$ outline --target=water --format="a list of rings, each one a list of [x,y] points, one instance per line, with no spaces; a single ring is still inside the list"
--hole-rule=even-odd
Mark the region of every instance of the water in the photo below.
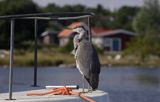
[[[100,76],[100,80],[99,89],[108,92],[110,96],[111,102],[160,102],[160,69],[154,69],[156,68],[151,69],[135,68],[124,68],[120,67],[118,68],[102,68]],[[80,75],[77,69],[71,68],[66,68],[68,69],[62,68],[56,68],[48,67],[46,68],[39,68],[38,71],[38,84],[39,86],[52,85],[72,85],[70,84],[78,85],[82,86],[81,81],[82,80]],[[14,88],[13,86],[14,91],[19,91],[28,90],[23,87],[27,85],[29,89],[31,87],[30,86],[33,82],[33,70],[30,66],[30,68],[14,68]],[[8,68],[0,68],[0,93],[7,92],[8,90]],[[39,87],[37,88],[41,88],[43,87]]]

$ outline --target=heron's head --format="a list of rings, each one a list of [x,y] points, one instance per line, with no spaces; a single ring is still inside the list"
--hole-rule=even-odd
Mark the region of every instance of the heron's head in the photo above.
[[[88,37],[88,32],[89,28],[88,27],[85,23],[81,23],[79,26],[75,27],[72,31],[78,34],[79,34],[79,39],[87,39]]]

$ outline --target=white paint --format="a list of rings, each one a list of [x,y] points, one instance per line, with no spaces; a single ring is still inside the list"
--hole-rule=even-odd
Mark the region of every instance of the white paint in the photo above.
[[[14,98],[17,100],[13,100],[9,101],[4,99],[8,99],[8,93],[1,93],[0,96],[0,102],[86,102],[86,101],[77,96],[73,95],[50,95],[52,94],[41,96],[26,96],[27,93],[31,93],[32,92],[37,93],[41,93],[51,91],[51,90],[44,89],[40,89],[38,90],[34,90],[24,91],[18,92],[14,92]],[[100,90],[95,90],[97,91],[93,91],[92,93],[85,93],[84,95],[95,100],[97,102],[110,102],[109,95],[108,93]],[[72,90],[75,92],[82,92],[82,89],[78,89],[80,90]]]
[[[78,85],[69,85],[65,86],[61,85],[56,86],[58,85],[54,86],[55,85],[51,86],[45,86],[46,89],[48,89],[61,88],[65,87],[68,88],[77,89],[78,87]]]

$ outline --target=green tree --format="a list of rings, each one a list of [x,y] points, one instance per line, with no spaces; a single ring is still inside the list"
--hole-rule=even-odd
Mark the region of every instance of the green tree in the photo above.
[[[86,11],[95,13],[95,15],[92,19],[91,22],[92,26],[100,27],[104,28],[108,28],[106,29],[111,28],[111,22],[110,18],[112,15],[111,11],[107,10],[109,9],[104,9],[104,7],[100,4],[98,4],[96,8],[87,8]]]
[[[149,55],[156,55],[160,56],[160,23],[160,5],[158,0],[146,0],[144,5],[140,11],[135,18],[133,22],[133,27],[135,31],[136,31],[138,35],[137,36],[130,46],[131,52],[137,54],[142,60]]]
[[[43,12],[60,12],[61,11],[61,7],[60,7],[57,5],[53,3],[49,4],[48,5],[48,6],[44,8],[42,8]]]
[[[113,25],[114,27],[120,29],[118,28],[124,29],[133,30],[132,27],[132,23],[134,18],[139,10],[139,8],[137,7],[132,7],[124,6],[122,7],[117,11],[114,12],[114,16],[115,20],[114,19]]]
[[[156,36],[158,33],[159,35],[160,21],[160,7],[159,0],[145,0],[145,2],[144,6],[135,18],[133,23],[133,27],[135,31],[136,31],[140,34],[144,35],[144,37],[147,33],[148,35],[148,31],[155,31]]]
[[[31,1],[32,0],[4,0],[0,2],[0,15],[8,15],[23,14],[32,13],[36,13],[40,12],[36,4]],[[34,37],[33,30],[34,32],[34,26],[31,25],[34,25],[33,20],[15,20],[15,46],[19,46],[21,44],[25,41],[27,41],[33,39]],[[7,49],[9,44],[9,40],[10,34],[9,36],[10,30],[10,22],[6,20],[1,20],[0,23],[0,48],[6,48],[7,46]]]

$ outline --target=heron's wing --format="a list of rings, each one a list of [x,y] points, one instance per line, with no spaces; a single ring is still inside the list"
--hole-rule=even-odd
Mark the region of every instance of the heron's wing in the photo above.
[[[98,56],[96,51],[93,45],[92,47],[93,49],[91,53],[92,53],[92,57],[90,71],[90,75],[88,79],[87,80],[92,88],[94,90],[98,88],[99,80],[100,68],[100,64]]]
[[[85,77],[89,78],[89,72],[95,73],[99,74],[100,70],[100,65],[98,57],[96,51],[92,45],[89,41],[83,41],[79,43],[78,48],[76,54],[76,58],[77,62],[79,65],[81,71],[85,76]]]
[[[90,53],[92,53],[92,57],[91,68],[91,72],[94,73],[99,74],[100,72],[100,63],[99,58],[95,49],[93,45],[92,46],[93,51]]]
[[[77,49],[76,53],[76,57],[77,63],[81,72],[82,72],[84,76],[88,78],[89,76],[89,72],[90,64],[89,64],[91,60],[91,55],[90,50],[92,50],[91,46],[88,42],[84,41],[86,42],[82,41],[84,42],[80,42]]]

